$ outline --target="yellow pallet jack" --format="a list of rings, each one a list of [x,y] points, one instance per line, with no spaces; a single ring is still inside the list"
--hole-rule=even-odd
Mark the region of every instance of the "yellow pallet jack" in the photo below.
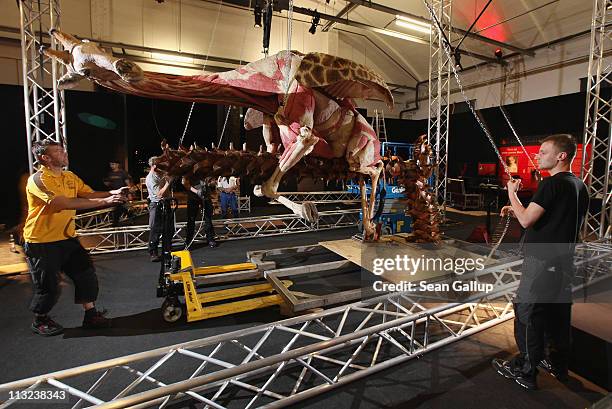
[[[200,292],[196,291],[199,281],[217,286],[242,280],[252,280],[256,278],[261,278],[261,273],[255,263],[243,263],[228,265],[201,267],[194,267],[189,250],[171,252],[170,271],[161,271],[157,295],[165,298],[161,308],[163,319],[167,322],[177,322],[186,311],[187,322],[195,321],[273,306],[284,304],[284,300],[269,283],[241,285],[231,288]],[[283,284],[287,287],[292,286],[292,282],[284,279]],[[179,299],[181,295],[185,300],[184,306]],[[267,295],[260,295],[266,293],[274,293]]]

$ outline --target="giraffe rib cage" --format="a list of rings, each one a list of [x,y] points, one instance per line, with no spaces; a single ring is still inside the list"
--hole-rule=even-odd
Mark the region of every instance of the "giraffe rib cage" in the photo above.
[[[523,262],[515,258],[507,262],[501,261],[494,267],[470,275],[476,280],[502,283],[493,292],[476,294],[464,301],[426,305],[417,296],[404,293],[395,293],[310,314],[99,362],[7,383],[0,385],[0,398],[5,400],[8,391],[44,388],[63,390],[72,397],[71,406],[75,408],[90,404],[97,408],[126,408],[165,407],[171,401],[192,399],[214,408],[286,407],[298,401],[327,392],[347,383],[420,356],[512,318],[511,298],[518,285],[518,275],[512,269]],[[579,245],[575,262],[579,272],[574,290],[579,289],[596,282],[611,277],[612,245],[603,243]],[[104,389],[110,378],[122,374],[124,386],[110,385]],[[232,393],[223,393],[238,388],[241,394],[239,399],[231,400]],[[8,407],[17,401],[6,400],[0,408]],[[181,364],[184,371],[177,371],[176,364]]]

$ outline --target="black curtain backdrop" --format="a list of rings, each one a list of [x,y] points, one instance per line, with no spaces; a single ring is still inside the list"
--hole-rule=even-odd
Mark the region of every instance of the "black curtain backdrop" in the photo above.
[[[124,163],[125,151],[123,132],[124,121],[122,106],[122,96],[117,94],[73,91],[65,93],[66,108],[68,152],[69,158],[69,169],[77,174],[87,184],[95,190],[106,190],[103,180],[109,170],[109,161],[114,160]],[[78,115],[95,115],[110,121],[115,125],[110,129],[102,128],[86,122]]]
[[[523,143],[536,143],[545,136],[556,133],[570,133],[580,141],[583,133],[584,125],[585,93],[576,93],[516,104],[507,105],[505,109],[512,124]],[[451,113],[448,163],[448,177],[457,177],[465,164],[467,168],[466,176],[476,176],[478,163],[497,163],[497,157],[487,138],[471,112],[465,112],[456,114]],[[392,119],[386,119],[387,134],[389,141],[402,142],[412,142],[420,135],[427,132],[427,120],[412,121]],[[502,144],[517,145],[517,142],[506,122],[499,107],[480,110],[481,116],[498,146]]]
[[[102,181],[108,170],[108,161],[112,159],[124,162],[135,181],[143,175],[148,157],[160,154],[160,142],[165,137],[172,147],[176,147],[185,127],[191,103],[158,100],[122,95],[102,90],[95,92],[66,91],[67,128],[70,168],[95,189],[104,189]],[[0,103],[4,114],[3,129],[5,143],[4,156],[0,166],[7,179],[0,189],[3,197],[0,222],[11,226],[18,222],[20,211],[18,184],[19,176],[27,171],[27,161],[22,86],[0,85]],[[571,133],[580,139],[583,131],[585,93],[578,93],[506,106],[507,111],[516,130],[523,140],[535,139],[553,133]],[[485,136],[470,112],[451,115],[449,147],[449,176],[456,176],[462,167],[467,163],[467,176],[475,175],[478,162],[496,162],[496,157]],[[209,146],[218,140],[217,130],[222,128],[225,110],[215,105],[196,104],[183,143],[186,147],[195,142],[201,146]],[[388,140],[396,142],[412,142],[427,130],[427,120],[410,120],[386,119]],[[498,108],[490,108],[480,111],[498,145],[504,140],[512,145],[515,141]],[[230,140],[241,143],[246,141],[249,149],[257,149],[263,142],[260,129],[249,131],[241,130],[237,136],[234,123],[243,111],[235,110],[230,121],[232,135],[224,136],[224,148]],[[78,113],[90,113],[113,121],[117,126],[113,129],[98,128],[80,120]],[[243,194],[252,190],[247,180],[243,182]]]
[[[3,141],[2,158],[0,162],[0,172],[4,175],[5,181],[0,186],[1,203],[0,210],[0,224],[14,225],[18,223],[21,207],[25,206],[18,185],[21,176],[28,173],[27,141],[25,133],[25,118],[23,102],[23,87],[11,85],[0,85],[0,110],[3,114],[1,131]]]

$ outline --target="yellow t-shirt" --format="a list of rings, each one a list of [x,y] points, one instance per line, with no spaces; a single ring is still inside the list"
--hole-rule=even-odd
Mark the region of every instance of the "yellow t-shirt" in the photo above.
[[[42,166],[40,170],[30,176],[27,181],[26,192],[28,207],[28,212],[24,227],[23,235],[25,241],[35,243],[43,243],[64,240],[76,236],[74,219],[76,214],[76,210],[64,210],[57,212],[51,212],[48,205],[55,196],[64,196],[70,198],[77,198],[82,194],[94,191],[76,175],[69,171],[63,171],[59,174],[53,173],[49,168]]]

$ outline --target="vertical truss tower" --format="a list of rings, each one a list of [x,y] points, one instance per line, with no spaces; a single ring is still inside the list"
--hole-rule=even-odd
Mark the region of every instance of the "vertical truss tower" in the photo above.
[[[584,135],[583,141],[584,147],[582,160],[583,166],[582,177],[588,188],[591,201],[591,207],[588,211],[584,225],[584,237],[593,239],[609,237],[612,217],[612,195],[610,181],[612,169],[611,165],[612,141],[612,110],[610,92],[604,95],[602,88],[611,84],[612,58],[604,56],[604,52],[612,47],[612,28],[605,26],[610,22],[612,15],[612,0],[594,0],[591,34],[590,52],[587,81],[587,90]],[[586,148],[589,144],[592,150],[592,155],[588,157]]]
[[[65,125],[64,92],[57,89],[57,81],[61,68],[56,61],[39,53],[40,46],[46,45],[42,40],[49,38],[46,33],[52,28],[59,28],[60,14],[60,0],[20,0],[20,25],[25,117],[29,167],[31,174],[37,166],[37,162],[31,151],[32,142],[48,138],[63,143],[66,147]],[[57,49],[56,39],[50,38],[49,43],[52,49]]]
[[[432,26],[430,37],[429,85],[428,143],[435,147],[435,157],[437,165],[433,187],[444,219],[446,198],[447,162],[449,126],[449,107],[451,68],[452,61],[444,49],[445,45],[445,35],[450,41],[451,29],[451,0],[432,0],[431,4],[433,12],[439,21],[444,33]]]

